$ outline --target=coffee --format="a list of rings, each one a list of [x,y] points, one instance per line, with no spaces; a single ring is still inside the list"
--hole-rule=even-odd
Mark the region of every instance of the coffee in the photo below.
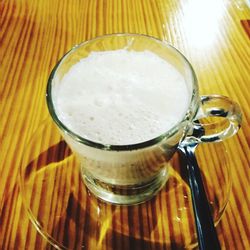
[[[82,59],[70,68],[69,70],[55,87],[54,91],[56,112],[61,121],[72,131],[82,137],[92,141],[104,144],[121,145],[135,144],[152,139],[166,132],[180,121],[185,114],[188,108],[190,97],[184,78],[180,72],[168,62],[157,55],[149,51],[136,52],[120,49],[121,50],[98,52],[91,52],[88,57]]]

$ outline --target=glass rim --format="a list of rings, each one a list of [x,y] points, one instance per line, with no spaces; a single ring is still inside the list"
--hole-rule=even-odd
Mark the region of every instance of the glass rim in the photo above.
[[[199,108],[197,104],[198,100],[198,87],[197,78],[193,68],[191,64],[183,54],[176,48],[170,44],[157,38],[148,35],[131,33],[113,33],[115,34],[110,34],[96,37],[92,39],[83,42],[72,47],[69,51],[65,53],[52,70],[48,79],[46,91],[46,100],[48,109],[51,116],[53,120],[61,130],[78,142],[94,148],[99,149],[110,151],[126,151],[142,149],[148,147],[152,146],[171,136],[177,131],[180,124],[186,121],[194,118]],[[111,37],[143,37],[151,40],[163,46],[171,49],[183,59],[191,73],[192,79],[191,77],[192,85],[191,96],[188,107],[181,120],[177,123],[170,129],[163,133],[149,140],[133,144],[116,145],[108,144],[104,144],[85,138],[74,132],[65,125],[59,118],[56,113],[52,98],[52,85],[55,74],[56,75],[57,71],[67,56],[71,54],[79,48],[92,42]]]

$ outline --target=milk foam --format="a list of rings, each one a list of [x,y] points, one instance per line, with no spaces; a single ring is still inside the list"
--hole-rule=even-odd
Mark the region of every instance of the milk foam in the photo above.
[[[189,93],[183,76],[169,63],[153,53],[148,51],[139,52],[123,50],[115,50],[117,51],[97,52],[93,52],[86,58],[82,59],[72,67],[57,85],[54,92],[56,113],[61,121],[71,130],[82,137],[93,141],[105,144],[120,145],[134,144],[152,139],[166,132],[182,119],[187,109],[189,101]]]

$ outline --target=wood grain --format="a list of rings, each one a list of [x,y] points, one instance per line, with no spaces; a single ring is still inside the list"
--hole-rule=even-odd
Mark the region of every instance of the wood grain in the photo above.
[[[223,249],[250,249],[250,231],[249,223],[250,199],[249,193],[250,183],[249,167],[250,159],[250,108],[249,80],[250,76],[250,49],[249,37],[242,24],[242,20],[250,20],[249,8],[245,1],[231,1],[227,0],[211,1],[190,0],[186,1],[114,0],[57,1],[53,0],[36,1],[22,0],[0,0],[0,175],[0,249],[42,249],[50,247],[32,225],[22,204],[19,186],[19,172],[23,155],[28,146],[28,140],[48,115],[45,99],[45,91],[49,73],[60,57],[74,45],[100,35],[120,32],[139,33],[154,36],[172,44],[185,54],[192,64],[198,77],[201,94],[220,94],[228,96],[240,104],[243,115],[243,123],[240,132],[234,137],[223,144],[227,152],[226,159],[231,168],[232,178],[232,190],[228,206],[217,228]],[[64,232],[70,232],[64,227],[74,227],[71,220],[61,221],[56,225],[52,218],[62,208],[51,204],[51,218],[47,218],[48,225],[56,237],[72,248],[76,248],[83,241],[86,249],[180,249],[170,237],[169,231],[173,231],[178,236],[184,229],[171,222],[164,221],[164,215],[174,214],[177,205],[186,202],[178,198],[178,192],[172,205],[166,203],[164,191],[154,201],[135,207],[117,207],[109,205],[102,205],[99,219],[88,216],[96,213],[97,201],[89,198],[83,210],[79,210],[70,196],[65,201],[73,214],[83,213],[83,221],[79,222],[84,228],[83,233],[73,240]],[[223,170],[224,154],[211,147],[200,147],[198,153],[198,157],[204,168],[218,164]],[[42,189],[34,190],[35,194],[32,205],[39,211],[39,205],[43,204],[43,195],[57,199],[65,196],[44,190]],[[43,138],[43,143],[55,136],[52,129],[50,134]],[[41,153],[41,144],[34,147],[34,153]],[[188,235],[193,233],[194,228],[189,228]],[[219,188],[220,184],[218,179],[214,185]],[[46,154],[41,162],[46,161]],[[182,244],[185,239],[178,239]],[[208,172],[209,177],[215,173]]]

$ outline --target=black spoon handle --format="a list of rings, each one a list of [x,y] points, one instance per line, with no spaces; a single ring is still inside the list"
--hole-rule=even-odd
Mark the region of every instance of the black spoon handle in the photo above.
[[[220,245],[214,225],[209,205],[203,184],[200,171],[194,153],[194,148],[191,146],[184,146],[183,149],[186,156],[188,175],[189,184],[191,189],[192,197],[192,201],[194,210],[196,226],[198,237],[198,242],[200,250],[211,250],[209,249],[217,250],[221,249]]]

